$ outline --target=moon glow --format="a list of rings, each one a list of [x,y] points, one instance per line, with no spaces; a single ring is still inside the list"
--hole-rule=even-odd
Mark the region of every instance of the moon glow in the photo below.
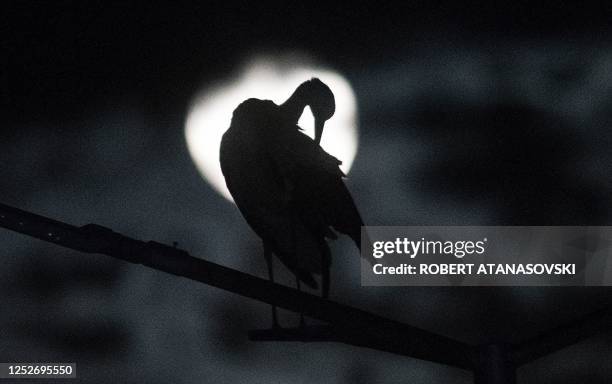
[[[334,71],[322,67],[306,65],[287,65],[286,60],[267,58],[260,58],[249,63],[236,78],[201,91],[194,99],[189,109],[185,127],[185,136],[189,152],[197,168],[208,183],[225,198],[232,201],[230,194],[226,187],[219,163],[219,149],[222,135],[230,125],[233,110],[243,101],[249,98],[267,99],[279,104],[285,101],[301,83],[316,76],[330,87],[336,98],[336,111],[333,117],[326,122],[321,144],[324,149],[342,161],[342,170],[348,174],[358,148],[358,136],[356,112],[356,99],[353,91],[347,80]],[[309,137],[314,137],[314,118],[307,106],[298,123]]]

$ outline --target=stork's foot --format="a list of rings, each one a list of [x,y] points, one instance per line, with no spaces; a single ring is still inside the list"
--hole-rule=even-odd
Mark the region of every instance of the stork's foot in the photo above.
[[[253,341],[300,341],[304,342],[331,341],[341,341],[336,330],[329,325],[311,325],[304,328],[292,328],[270,329],[263,329],[249,330],[248,335],[249,339]]]
[[[272,330],[281,330],[282,328],[279,324],[278,322],[273,321],[271,327]]]
[[[299,326],[300,329],[304,330],[306,329],[306,325],[305,318],[303,313],[300,313],[300,317]]]
[[[271,328],[273,330],[281,330],[283,329],[278,322],[273,322]]]
[[[275,330],[282,329],[282,328],[279,324],[278,319],[277,310],[276,306],[272,306],[272,329]]]

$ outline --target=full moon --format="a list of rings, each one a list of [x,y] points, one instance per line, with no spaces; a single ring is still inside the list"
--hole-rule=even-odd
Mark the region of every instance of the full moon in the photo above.
[[[226,187],[219,163],[219,150],[222,135],[230,125],[233,110],[243,101],[249,98],[267,99],[279,104],[285,101],[301,83],[316,76],[331,88],[336,100],[336,111],[333,117],[326,122],[321,144],[326,151],[342,161],[342,170],[348,174],[358,148],[358,137],[355,95],[349,83],[339,74],[323,67],[304,65],[288,65],[286,59],[260,58],[248,63],[236,78],[201,91],[193,100],[186,120],[185,133],[188,150],[196,166],[207,182],[224,197],[232,201],[231,195]],[[307,136],[314,137],[314,118],[307,106],[298,123]]]

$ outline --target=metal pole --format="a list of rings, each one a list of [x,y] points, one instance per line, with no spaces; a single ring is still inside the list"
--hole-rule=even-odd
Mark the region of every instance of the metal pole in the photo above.
[[[358,309],[312,295],[235,270],[191,256],[185,251],[152,241],[144,242],[127,237],[100,226],[91,224],[80,227],[74,226],[0,204],[0,226],[34,237],[70,248],[90,253],[99,253],[200,282],[241,295],[312,317],[332,325],[340,341],[347,343],[468,369],[472,369],[472,348],[465,343]]]

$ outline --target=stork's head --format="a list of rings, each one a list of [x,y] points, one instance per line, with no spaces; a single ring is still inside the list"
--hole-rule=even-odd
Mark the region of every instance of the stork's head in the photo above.
[[[315,142],[320,143],[324,125],[326,121],[332,117],[335,112],[335,98],[330,88],[317,78],[313,78],[301,84],[287,101],[281,105],[281,108],[293,122],[291,123],[296,123],[303,111],[306,105],[310,106],[315,122]]]

